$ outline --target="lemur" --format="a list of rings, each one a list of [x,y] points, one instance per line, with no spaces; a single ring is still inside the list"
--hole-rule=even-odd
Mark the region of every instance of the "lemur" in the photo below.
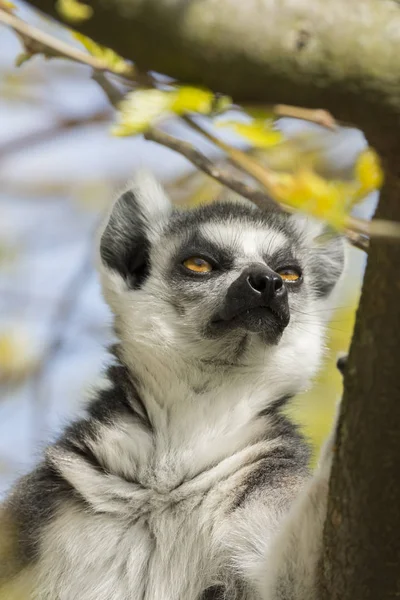
[[[306,217],[290,214],[272,206],[264,211],[244,202],[217,202],[186,210],[175,208],[152,176],[143,174],[115,201],[98,238],[98,263],[104,296],[114,314],[117,343],[112,349],[106,379],[86,408],[85,415],[68,426],[58,440],[48,446],[38,467],[18,481],[1,506],[0,600],[311,600],[317,597],[317,566],[321,544],[333,442],[326,444],[317,471],[309,473],[310,446],[281,410],[292,397],[306,388],[318,369],[324,350],[324,335],[345,261],[341,237],[324,234],[324,226]]]

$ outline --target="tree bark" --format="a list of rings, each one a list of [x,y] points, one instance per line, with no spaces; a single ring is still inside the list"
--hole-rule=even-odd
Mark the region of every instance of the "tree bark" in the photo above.
[[[350,353],[346,369],[345,388],[339,423],[335,458],[331,477],[327,519],[325,525],[322,567],[322,597],[331,600],[388,600],[400,597],[400,244],[372,243]],[[376,216],[400,221],[400,140],[394,139],[396,145],[386,148],[383,157],[386,166],[387,180]]]
[[[361,128],[382,156],[387,180],[382,193],[377,217],[400,221],[400,4],[395,0],[293,0],[282,2],[269,0],[93,0],[94,16],[79,27],[82,32],[133,60],[141,67],[230,94],[238,101],[256,101],[326,108],[338,118]],[[321,565],[321,596],[330,600],[389,600],[400,596],[400,245],[372,241],[348,364],[338,432],[337,449],[333,467]],[[31,4],[56,17],[54,0],[31,0]]]

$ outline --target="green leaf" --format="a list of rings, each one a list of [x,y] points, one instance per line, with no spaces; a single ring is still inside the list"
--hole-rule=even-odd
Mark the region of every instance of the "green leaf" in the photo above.
[[[23,64],[31,59],[33,55],[31,53],[23,52],[16,57],[15,62],[15,66],[18,67],[22,66]]]

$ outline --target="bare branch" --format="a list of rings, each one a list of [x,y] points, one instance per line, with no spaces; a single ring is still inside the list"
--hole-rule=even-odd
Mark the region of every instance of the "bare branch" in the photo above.
[[[190,144],[184,141],[179,140],[160,130],[152,128],[144,134],[145,139],[155,142],[179,153],[189,160],[196,167],[223,185],[229,188],[236,193],[246,198],[262,209],[272,205],[277,206],[275,202],[267,195],[261,191],[246,184],[240,179],[233,176],[219,167],[207,157],[201,153]]]
[[[357,233],[349,229],[346,232],[346,237],[351,244],[355,247],[367,253],[369,249],[369,238],[363,234]]]
[[[244,152],[227,144],[203,128],[190,116],[187,115],[181,118],[193,129],[202,135],[227,154],[230,160],[245,173],[253,178],[260,183],[267,189],[271,186],[271,177],[268,169],[258,163]]]
[[[92,75],[92,79],[100,86],[109,100],[112,106],[117,107],[118,103],[122,100],[123,96],[122,92],[107,79],[106,75],[102,72],[94,71]]]
[[[400,239],[400,222],[378,219],[375,218],[370,221],[361,220],[353,217],[349,217],[348,222],[349,227],[354,231],[364,236],[373,237],[382,241],[392,241],[394,240],[398,242]]]
[[[283,104],[276,104],[271,107],[270,110],[276,117],[286,117],[304,120],[321,126],[331,130],[335,130],[339,124],[329,111],[322,109],[313,109]],[[244,103],[242,106],[245,111],[256,110],[268,112],[268,105],[262,104],[254,104]]]
[[[102,111],[90,116],[86,116],[82,118],[63,119],[41,130],[31,132],[11,140],[0,146],[0,161],[12,154],[25,149],[29,147],[44,143],[58,136],[71,129],[92,124],[108,122],[110,119],[110,111]]]
[[[281,104],[274,105],[274,111],[277,116],[294,118],[303,120],[320,125],[329,129],[335,130],[337,127],[337,122],[330,112],[323,109],[309,109],[300,107]]]

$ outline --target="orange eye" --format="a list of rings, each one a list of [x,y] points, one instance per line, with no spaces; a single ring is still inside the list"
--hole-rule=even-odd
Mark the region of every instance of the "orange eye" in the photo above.
[[[201,258],[197,257],[190,257],[183,262],[183,265],[189,270],[193,272],[200,273],[207,273],[211,272],[213,268],[211,264],[205,260]]]
[[[301,277],[300,273],[296,270],[291,268],[286,268],[279,270],[278,273],[284,282],[293,283],[299,281]]]

